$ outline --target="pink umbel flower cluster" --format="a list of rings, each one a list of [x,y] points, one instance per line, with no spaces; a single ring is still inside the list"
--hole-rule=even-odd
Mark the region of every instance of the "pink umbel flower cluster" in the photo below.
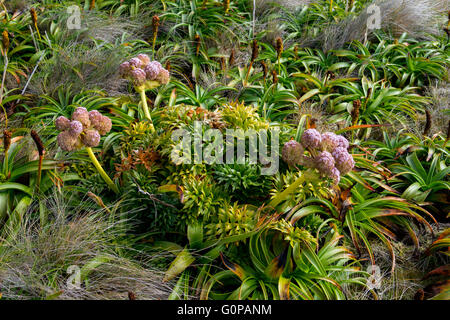
[[[282,158],[289,166],[293,166],[297,164],[299,164],[299,159],[301,159],[303,155],[304,151],[304,149],[302,145],[296,141],[292,139],[286,143],[285,144],[282,150]]]
[[[88,112],[86,108],[82,107],[78,107],[72,114],[71,120],[63,116],[58,117],[55,122],[55,126],[57,130],[61,131],[57,138],[58,144],[63,151],[73,151],[82,148],[83,146],[90,147],[95,147],[99,145],[101,135],[105,135],[112,129],[112,123],[110,118],[102,115],[99,111],[95,110]]]
[[[298,164],[311,168],[316,168],[322,175],[333,179],[334,183],[338,184],[341,176],[350,172],[354,167],[355,163],[352,155],[348,153],[349,144],[348,140],[344,137],[331,132],[326,132],[322,134],[315,129],[306,129],[301,138],[301,144],[294,140],[288,142],[283,146],[282,155],[283,160],[291,166]],[[307,156],[303,153],[306,149],[312,156]]]
[[[159,85],[166,84],[169,82],[170,76],[169,71],[164,68],[158,61],[151,61],[149,57],[145,54],[140,54],[135,57],[125,62],[120,65],[119,70],[121,77],[132,81],[135,87],[139,87],[144,86],[149,88],[153,88]]]

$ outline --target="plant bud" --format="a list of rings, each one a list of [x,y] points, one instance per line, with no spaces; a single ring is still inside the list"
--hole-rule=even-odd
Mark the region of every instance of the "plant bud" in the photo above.
[[[331,172],[335,166],[335,161],[333,157],[330,153],[326,151],[321,151],[315,158],[315,166],[322,174],[326,175],[330,175]]]
[[[131,66],[129,62],[123,62],[119,67],[119,72],[121,77],[124,78],[128,77],[130,73],[131,69]]]
[[[170,75],[168,71],[164,69],[162,69],[158,75],[157,80],[162,84],[166,84],[168,83],[170,79]]]
[[[82,140],[83,144],[87,147],[95,147],[99,145],[100,141],[100,135],[98,131],[96,130],[94,130],[90,129],[92,130],[87,130],[83,136],[82,134]]]
[[[300,163],[301,162],[304,151],[303,147],[301,144],[294,140],[290,140],[284,144],[282,151],[282,159],[290,166],[292,166]]]
[[[82,123],[76,120],[72,120],[74,121],[71,121],[69,127],[69,131],[73,136],[78,137],[81,133],[83,131],[83,127]]]
[[[98,127],[96,128],[101,136],[106,134],[109,133],[112,128],[112,122],[110,118],[106,116],[102,116],[101,120]]]
[[[89,118],[89,114],[86,108],[82,107],[78,107],[74,112],[72,115],[72,120],[80,121],[84,128],[89,128],[91,125]]]
[[[341,147],[337,147],[332,153],[332,155],[335,161],[335,165],[342,175],[344,175],[350,172],[354,167],[355,163],[353,158],[351,154],[348,153],[347,149]]]
[[[340,141],[338,137],[339,136],[334,133],[330,132],[326,132],[321,135],[321,146],[322,150],[331,152],[333,150],[337,147],[339,146],[339,141]]]
[[[55,126],[57,130],[62,131],[63,131],[69,128],[70,122],[70,120],[63,116],[59,116],[56,120],[55,122]]]
[[[71,135],[69,131],[62,131],[57,137],[57,141],[60,148],[65,151],[72,151],[76,149],[77,141],[78,139],[72,135]]]
[[[160,63],[156,61],[151,61],[144,69],[144,71],[146,75],[146,79],[151,81],[156,80],[159,74],[162,69],[162,67]]]
[[[146,75],[145,71],[139,68],[138,68],[131,70],[131,78],[132,78],[135,85],[138,86],[142,85],[145,81],[146,79]]]
[[[338,135],[338,140],[339,142],[338,147],[341,147],[347,149],[349,148],[349,144],[348,140],[344,137],[340,135]]]
[[[143,66],[145,66],[150,63],[150,57],[149,59],[148,55],[144,54],[139,54],[138,53],[137,58],[141,60]]]
[[[129,63],[132,68],[141,68],[142,66],[142,60],[136,57],[129,59]]]
[[[317,148],[320,146],[321,142],[321,134],[315,129],[308,129],[306,130],[305,130],[301,138],[301,142],[304,147],[307,148]]]

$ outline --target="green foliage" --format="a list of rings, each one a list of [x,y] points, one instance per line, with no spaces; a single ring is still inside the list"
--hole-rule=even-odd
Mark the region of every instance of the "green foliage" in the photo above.
[[[374,264],[388,251],[393,269],[396,265],[395,249],[398,244],[410,246],[418,253],[423,243],[432,242],[425,254],[447,256],[448,231],[436,239],[427,239],[449,217],[449,133],[436,129],[430,87],[439,87],[443,106],[447,104],[450,43],[439,26],[434,26],[438,34],[416,37],[420,33],[401,34],[391,26],[417,24],[409,15],[437,16],[416,1],[405,2],[405,22],[390,12],[376,33],[354,27],[365,18],[369,0],[308,1],[258,1],[255,9],[249,0],[129,0],[67,1],[45,0],[36,5],[8,0],[0,10],[2,40],[0,56],[0,117],[4,134],[0,165],[0,258],[21,261],[21,252],[4,253],[5,241],[13,243],[21,232],[44,250],[47,229],[50,237],[64,235],[76,244],[77,238],[70,226],[80,223],[96,234],[79,233],[87,245],[78,251],[52,244],[51,248],[63,253],[60,258],[70,264],[80,251],[86,288],[102,289],[89,280],[101,275],[111,279],[104,266],[129,269],[148,279],[148,274],[128,260],[130,252],[138,250],[138,261],[144,252],[165,253],[155,264],[166,268],[164,282],[176,282],[169,299],[344,299],[366,291],[367,274],[359,269],[365,259]],[[170,158],[176,144],[171,137],[174,131],[181,128],[194,135],[196,122],[201,122],[202,131],[235,129],[235,139],[242,139],[251,131],[280,132],[280,150],[290,138],[300,142],[303,131],[310,128],[342,134],[348,139],[356,167],[336,184],[305,165],[289,166],[280,159],[279,171],[271,176],[261,175],[264,164],[247,162],[176,164]],[[85,150],[64,154],[58,148],[54,120],[59,116],[69,117],[77,107],[100,111],[112,119],[112,129],[95,150],[103,171],[92,166]],[[170,71],[170,83],[144,91],[140,96],[119,75],[119,64],[138,54],[146,54]],[[56,220],[49,216],[46,198],[54,189],[72,194],[67,203],[83,204],[82,209]],[[58,289],[65,263],[44,262],[53,268],[50,272],[37,263],[36,271],[48,274],[44,288]],[[81,7],[81,29],[67,29],[69,3]],[[38,131],[46,152],[38,156],[28,137],[30,129]],[[86,194],[101,211],[101,224],[90,215],[93,209],[86,205]],[[36,239],[24,227],[25,217],[40,230]],[[439,109],[440,122],[446,123],[449,113]],[[26,287],[23,296],[42,295]],[[120,226],[116,240],[107,231]],[[448,298],[448,290],[441,290],[435,298]],[[430,290],[445,288],[430,280]],[[51,293],[48,298],[66,297],[62,292]],[[425,287],[422,298],[433,298]],[[0,281],[5,263],[0,259]],[[314,151],[306,150],[308,156],[315,157]],[[390,2],[382,3],[393,12]],[[105,175],[114,179],[105,184]]]

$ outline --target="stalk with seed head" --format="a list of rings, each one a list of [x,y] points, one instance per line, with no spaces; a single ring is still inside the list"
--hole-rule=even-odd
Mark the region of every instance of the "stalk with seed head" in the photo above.
[[[228,14],[230,7],[230,0],[224,0],[223,2],[224,6],[225,14]]]
[[[160,19],[156,14],[152,19],[153,36],[152,41],[152,56],[153,60],[155,56],[155,48],[158,32],[158,31],[160,24]]]
[[[258,44],[255,38],[252,43],[252,53],[250,63],[247,72],[246,77],[244,82],[244,86],[248,85],[247,84],[249,75],[254,63],[258,56]]]
[[[198,56],[200,51],[201,43],[201,39],[199,35],[197,33],[194,38],[195,39],[196,51],[195,49],[196,55],[197,56]]]
[[[277,59],[278,65],[278,73],[281,74],[281,70],[280,61],[283,50],[283,42],[281,38],[282,37],[277,37],[276,42]]]
[[[226,62],[225,57],[221,57],[220,60],[221,68],[222,72],[225,72],[226,70]]]
[[[3,136],[4,154],[4,163],[8,164],[8,151],[11,144],[11,139],[12,135],[11,131],[7,130],[4,130],[3,132]],[[8,165],[5,165],[3,174],[6,176],[7,175],[7,171]]]
[[[33,8],[31,8],[30,11],[30,13],[33,25],[38,35],[39,39],[41,39],[40,30],[39,32],[38,23],[37,14],[35,9]]]
[[[35,193],[39,193],[41,178],[42,168],[42,164],[45,151],[45,148],[38,134],[35,130],[31,130],[31,136],[37,148],[39,156],[38,169]]]
[[[267,64],[263,61],[261,61],[261,64],[263,68],[263,78],[264,84],[265,84],[268,72]]]
[[[355,126],[359,118],[361,105],[361,101],[360,100],[356,100],[354,101],[353,102],[353,109],[351,113],[352,119],[352,125]]]
[[[277,84],[278,82],[278,76],[276,70],[272,70],[272,74],[273,84]]]
[[[234,48],[232,49],[231,50],[228,62],[228,66],[231,68],[235,61],[235,50]]]
[[[349,0],[348,3],[348,11],[351,11],[353,7],[354,3],[354,0]]]
[[[3,51],[2,53],[4,57],[4,67],[1,85],[0,90],[0,105],[4,106],[2,104],[3,98],[3,93],[4,85],[6,77],[6,74],[9,62],[8,57],[8,52],[10,44],[9,35],[8,31],[4,30],[2,34],[2,39]],[[5,116],[6,114],[6,109],[5,111]]]

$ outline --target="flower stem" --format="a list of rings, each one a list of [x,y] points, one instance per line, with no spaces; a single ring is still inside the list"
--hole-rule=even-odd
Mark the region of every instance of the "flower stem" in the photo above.
[[[119,190],[118,188],[106,173],[99,162],[98,161],[91,148],[90,147],[86,147],[86,149],[90,158],[92,162],[103,179],[107,184],[110,188],[112,190],[117,194],[119,194]]]
[[[154,121],[152,121],[148,106],[145,91],[145,89],[139,89],[139,91],[141,99],[144,112],[146,118],[150,121],[151,125],[151,127],[154,131],[153,122]]]

